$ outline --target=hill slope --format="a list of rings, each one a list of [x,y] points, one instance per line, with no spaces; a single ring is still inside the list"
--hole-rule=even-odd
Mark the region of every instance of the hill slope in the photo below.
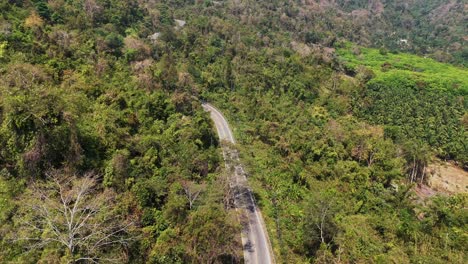
[[[466,58],[463,22],[465,6],[459,1],[288,1],[228,1],[32,0],[16,1],[0,0],[0,262],[28,263],[110,259],[123,263],[237,263],[241,261],[240,228],[228,179],[213,124],[201,106],[200,99],[210,101],[226,113],[236,137],[254,195],[262,211],[277,261],[281,263],[385,262],[406,263],[463,263],[466,258],[467,194],[415,199],[411,187],[428,181],[427,167],[435,156],[463,165],[468,161],[467,141]],[[70,225],[69,211],[76,213],[74,203],[85,220],[83,225]],[[443,64],[402,51],[430,56],[453,65]]]

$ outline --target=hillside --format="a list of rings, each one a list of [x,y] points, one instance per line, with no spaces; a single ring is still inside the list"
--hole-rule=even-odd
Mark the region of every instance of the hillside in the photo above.
[[[232,171],[226,169],[215,126],[200,104],[206,100],[222,111],[233,130],[242,163],[256,202],[261,209],[277,263],[465,263],[468,227],[466,191],[420,198],[413,190],[439,179],[430,173],[435,159],[450,163],[454,172],[468,168],[468,92],[466,36],[466,5],[461,1],[418,0],[404,1],[257,1],[59,0],[0,0],[0,263],[242,263],[241,217],[233,204]]]
[[[281,15],[278,24],[287,31],[292,31],[295,36],[305,42],[332,45],[337,40],[344,38],[358,44],[378,48],[384,48],[394,51],[404,51],[429,56],[440,61],[467,65],[467,40],[465,23],[468,6],[462,1],[452,0],[448,1],[440,0],[429,0],[392,1],[378,0],[365,1],[321,0],[319,1],[275,1],[271,4],[280,2],[276,8],[277,15]]]

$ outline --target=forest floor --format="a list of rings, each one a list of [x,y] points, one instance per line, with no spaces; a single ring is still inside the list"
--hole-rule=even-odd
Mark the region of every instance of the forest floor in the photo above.
[[[429,165],[428,170],[429,175],[427,185],[419,185],[414,189],[417,195],[422,198],[426,198],[432,196],[436,194],[445,194],[447,195],[461,193],[468,193],[468,172],[448,162],[438,161]]]

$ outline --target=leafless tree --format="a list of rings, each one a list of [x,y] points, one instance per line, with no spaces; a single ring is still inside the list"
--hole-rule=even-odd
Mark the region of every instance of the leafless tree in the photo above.
[[[88,17],[91,23],[94,23],[95,18],[99,16],[102,10],[102,8],[97,4],[95,0],[85,0],[83,6],[84,9],[87,17]]]
[[[334,193],[314,193],[309,202],[310,205],[307,210],[304,222],[305,234],[307,234],[306,242],[308,245],[314,252],[318,250],[322,244],[327,245],[333,240],[337,232],[337,227],[334,221],[334,217],[338,211],[338,205]]]
[[[193,182],[187,181],[183,181],[182,184],[183,189],[186,197],[189,203],[189,209],[191,210],[200,193],[204,190],[204,186],[202,185],[197,184]]]
[[[327,201],[323,200],[319,202],[318,211],[318,220],[315,224],[320,234],[320,239],[321,243],[326,243],[325,237],[326,227],[325,228],[326,222],[326,218],[329,217],[329,212],[331,204],[330,200]]]
[[[16,218],[19,228],[16,234],[16,241],[23,242],[25,246],[31,250],[43,248],[51,244],[62,246],[70,263],[82,262],[93,263],[105,261],[122,263],[124,256],[108,258],[101,253],[108,250],[117,245],[124,246],[131,240],[129,232],[134,222],[132,219],[126,219],[116,212],[116,195],[111,189],[99,190],[97,176],[92,173],[88,173],[81,177],[63,175],[59,170],[48,174],[48,181],[41,183],[33,183],[19,201],[19,212]]]

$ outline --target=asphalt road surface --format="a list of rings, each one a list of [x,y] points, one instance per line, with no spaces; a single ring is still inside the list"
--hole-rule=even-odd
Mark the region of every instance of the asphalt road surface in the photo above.
[[[271,247],[260,210],[257,207],[251,191],[248,185],[244,170],[240,164],[237,151],[229,147],[228,144],[223,144],[223,153],[227,168],[233,172],[231,180],[232,184],[230,188],[234,188],[234,195],[235,193],[234,203],[236,210],[240,211],[241,219],[242,231],[241,235],[242,239],[244,259],[245,263],[252,264],[267,264],[274,263]],[[235,144],[235,140],[229,125],[221,112],[211,105],[207,103],[202,103],[203,108],[210,113],[211,118],[214,122],[221,142],[225,141],[231,144]]]

